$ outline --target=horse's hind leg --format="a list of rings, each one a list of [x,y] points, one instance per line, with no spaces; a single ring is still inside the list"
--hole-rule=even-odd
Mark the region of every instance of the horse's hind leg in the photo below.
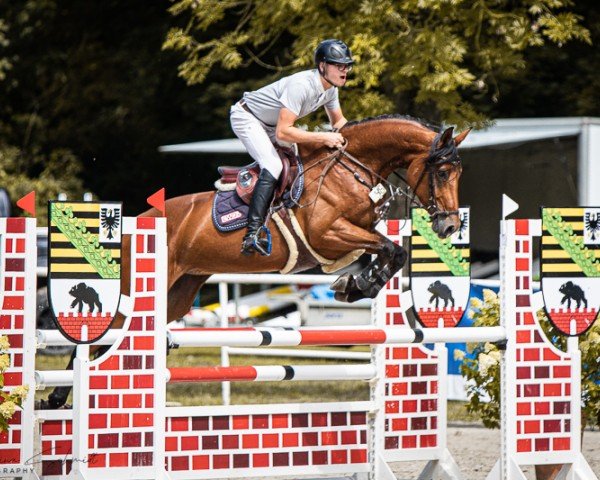
[[[60,387],[55,387],[49,395],[47,400],[42,399],[39,404],[39,408],[43,410],[52,410],[61,408],[65,405],[69,395],[72,388],[71,386],[64,386]],[[72,370],[74,361],[76,355],[77,349],[75,348],[72,352],[66,370]]]
[[[167,323],[176,320],[188,313],[199,290],[209,277],[209,275],[199,276],[187,274],[178,279],[169,290],[168,294]]]

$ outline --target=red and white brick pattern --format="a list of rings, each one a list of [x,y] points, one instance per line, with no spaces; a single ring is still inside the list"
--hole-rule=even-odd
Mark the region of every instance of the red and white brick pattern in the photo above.
[[[357,402],[349,408],[349,403],[329,404],[248,405],[231,408],[221,407],[189,407],[168,409],[165,445],[167,470],[173,478],[222,478],[226,476],[295,475],[324,472],[332,473],[359,472],[367,471],[367,420],[368,402]]]
[[[446,401],[443,395],[446,379],[446,350],[433,350],[419,344],[385,347],[385,356],[384,403],[385,407],[384,440],[385,457],[388,461],[412,459],[423,459],[434,460],[440,457],[446,445],[445,417]],[[387,285],[382,292],[385,309],[384,326],[400,326],[410,329],[401,304],[402,277],[399,272]],[[396,243],[402,245],[402,239],[399,220],[389,220],[387,236]]]
[[[17,410],[10,422],[9,432],[0,433],[0,471],[21,472],[31,468],[25,465],[31,458],[33,437],[33,382],[35,337],[35,267],[36,259],[35,220],[23,218],[0,218],[0,335],[5,335],[10,343],[9,366],[4,373],[4,392],[8,392],[19,385],[30,385],[30,391],[22,410]]]
[[[507,375],[514,383],[515,406],[514,417],[505,419],[513,423],[514,435],[508,447],[510,453],[523,462],[540,457],[550,458],[554,455],[560,459],[574,448],[573,437],[580,434],[573,420],[575,415],[579,415],[579,392],[579,388],[574,388],[579,372],[570,353],[563,352],[554,347],[546,337],[538,322],[532,296],[532,260],[534,220],[517,220],[509,225],[514,226],[514,245],[508,245],[508,249],[514,249],[514,265],[509,267],[514,270],[514,278],[507,277],[504,282],[514,282],[514,318],[505,318],[509,325],[514,324],[514,332],[508,331],[509,345],[507,352]]]

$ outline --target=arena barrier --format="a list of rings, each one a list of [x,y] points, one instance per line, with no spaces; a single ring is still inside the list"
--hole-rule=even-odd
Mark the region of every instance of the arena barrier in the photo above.
[[[124,308],[130,311],[121,337],[101,359],[88,361],[87,346],[79,346],[74,375],[74,410],[34,412],[32,395],[12,420],[10,432],[0,437],[0,472],[5,476],[92,479],[175,479],[357,474],[383,480],[395,478],[388,464],[397,461],[429,461],[420,478],[429,478],[436,472],[448,479],[463,478],[447,448],[445,384],[447,353],[441,342],[458,337],[453,329],[409,329],[405,314],[412,301],[401,289],[402,279],[397,275],[375,301],[373,328],[303,329],[299,331],[251,329],[207,330],[208,340],[197,340],[202,345],[286,345],[313,344],[372,344],[372,370],[361,372],[364,379],[373,377],[371,401],[358,402],[194,407],[166,407],[166,278],[166,231],[164,219],[137,218],[125,220],[124,233],[132,233],[132,294]],[[476,330],[487,338],[508,340],[503,367],[502,457],[487,479],[525,479],[519,465],[564,463],[570,479],[596,479],[580,452],[580,358],[575,339],[570,339],[567,354],[554,348],[541,332],[535,313],[538,301],[531,292],[532,237],[541,232],[539,220],[503,220],[502,225],[502,327]],[[10,366],[5,387],[34,382],[35,329],[30,324],[35,317],[35,224],[33,220],[9,219],[0,223],[2,328],[11,340]],[[410,234],[410,222],[389,221],[388,234],[395,242]],[[262,374],[267,379],[294,374],[279,370]],[[220,372],[219,379],[235,378],[234,372]],[[422,341],[436,341],[433,351],[421,345]],[[191,332],[184,332],[179,339],[190,338]]]

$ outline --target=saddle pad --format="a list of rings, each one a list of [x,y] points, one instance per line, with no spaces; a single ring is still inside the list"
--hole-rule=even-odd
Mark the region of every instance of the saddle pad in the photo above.
[[[248,222],[247,218],[248,214],[249,206],[242,201],[235,190],[217,191],[213,204],[212,211],[212,216],[215,227],[222,232],[228,232],[237,230],[246,227]],[[300,198],[302,194],[304,186],[303,165],[299,161],[298,166],[299,177],[291,193],[291,200],[289,190],[284,193],[279,201],[287,208],[291,208]]]
[[[212,212],[212,216],[215,227],[222,232],[233,231],[245,227],[248,222],[247,215],[248,217],[249,206],[242,201],[235,190],[229,191],[217,191],[213,204]]]

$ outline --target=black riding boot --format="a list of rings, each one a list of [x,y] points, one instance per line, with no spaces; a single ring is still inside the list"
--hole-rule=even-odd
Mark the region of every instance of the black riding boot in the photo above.
[[[271,203],[273,194],[277,181],[267,169],[262,169],[258,178],[249,207],[247,231],[243,240],[241,252],[244,255],[251,255],[255,250],[263,255],[268,255],[266,241],[263,239],[258,238],[259,230],[263,225],[267,211]]]

